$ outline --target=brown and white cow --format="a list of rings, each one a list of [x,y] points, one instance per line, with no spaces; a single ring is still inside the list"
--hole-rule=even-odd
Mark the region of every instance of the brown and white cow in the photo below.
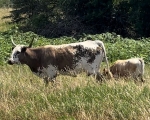
[[[58,72],[60,73],[65,72],[69,73],[71,71],[75,72],[79,70],[80,69],[82,69],[87,72],[87,75],[95,75],[97,80],[102,80],[102,76],[99,72],[100,65],[104,57],[107,64],[107,68],[109,69],[108,60],[107,60],[105,48],[103,42],[98,40],[94,41],[89,40],[87,41],[75,43],[59,45],[50,45],[42,46],[34,48],[31,48],[33,41],[33,39],[28,47],[24,45],[16,45],[12,39],[12,43],[16,46],[15,47],[12,52],[11,56],[8,61],[8,64],[12,65],[13,64],[26,64],[31,70],[34,73],[38,76],[45,79],[44,80],[47,84],[49,81],[53,81],[54,78],[56,78]]]
[[[118,60],[114,62],[114,64],[110,67],[110,71],[113,75],[114,79],[116,76],[117,78],[120,77],[127,77],[132,76],[136,81],[138,77],[140,78],[143,83],[145,81],[143,80],[144,68],[145,64],[144,66],[144,60],[141,58],[132,58],[130,59],[122,60]],[[107,69],[104,68],[103,73],[103,75],[107,75]]]

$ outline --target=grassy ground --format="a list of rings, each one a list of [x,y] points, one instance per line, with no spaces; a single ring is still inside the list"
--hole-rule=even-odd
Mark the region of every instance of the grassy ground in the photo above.
[[[146,120],[150,119],[150,89],[149,74],[150,68],[146,67],[145,77],[146,81],[143,85],[141,82],[134,83],[131,79],[127,81],[121,79],[117,81],[107,81],[102,84],[99,84],[95,82],[94,78],[88,77],[83,72],[76,77],[66,76],[61,75],[57,77],[57,82],[53,87],[50,83],[48,87],[44,86],[43,80],[37,77],[31,73],[29,69],[25,66],[1,66],[0,69],[0,116],[0,120],[15,120],[13,119],[22,120],[42,120],[40,119],[49,120],[63,119],[92,120],[118,120],[122,119],[123,120],[127,119]]]
[[[10,11],[13,9],[9,8],[0,8],[0,32],[2,32],[8,30],[11,26],[12,25],[8,22],[12,21],[8,18],[3,18],[10,15]]]

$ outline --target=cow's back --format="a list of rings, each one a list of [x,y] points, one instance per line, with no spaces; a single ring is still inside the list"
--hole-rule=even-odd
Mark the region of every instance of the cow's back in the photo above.
[[[55,45],[46,45],[43,47],[47,48],[52,47],[58,49],[58,48],[62,48],[70,46],[74,47],[77,46],[81,45],[82,46],[85,48],[90,49],[95,49],[100,46],[97,44],[98,40],[97,41],[87,40],[88,41],[79,42],[67,44]]]

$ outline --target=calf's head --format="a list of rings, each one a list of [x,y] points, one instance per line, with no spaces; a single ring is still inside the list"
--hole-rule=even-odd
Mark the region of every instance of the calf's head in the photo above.
[[[105,68],[104,67],[102,75],[108,78],[109,79],[114,79],[113,75],[110,70],[109,70]]]
[[[25,55],[25,52],[27,48],[31,48],[32,46],[33,40],[34,40],[33,38],[29,46],[28,47],[24,45],[16,45],[13,40],[14,39],[11,39],[13,46],[14,44],[14,49],[13,47],[12,52],[9,59],[8,60],[8,64],[12,65],[15,64],[23,63]]]

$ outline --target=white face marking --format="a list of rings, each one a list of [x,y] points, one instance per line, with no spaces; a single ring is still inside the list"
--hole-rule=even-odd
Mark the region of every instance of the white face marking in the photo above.
[[[11,55],[9,59],[10,60],[14,63],[18,64],[19,63],[20,63],[18,56],[21,51],[22,47],[26,46],[24,45],[17,45],[13,50]]]

